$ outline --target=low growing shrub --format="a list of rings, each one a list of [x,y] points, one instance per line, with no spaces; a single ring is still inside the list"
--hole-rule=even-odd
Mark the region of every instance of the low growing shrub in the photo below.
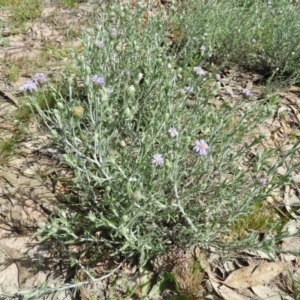
[[[77,68],[76,76],[63,76],[60,84],[65,85],[64,93],[48,82],[48,87],[56,101],[56,108],[41,109],[35,98],[35,91],[30,92],[31,104],[39,113],[57,143],[64,151],[61,161],[74,169],[73,189],[77,196],[71,198],[57,216],[53,217],[47,226],[39,230],[44,239],[52,238],[66,247],[71,244],[86,243],[85,257],[101,255],[103,247],[112,248],[112,255],[120,254],[128,258],[138,256],[141,264],[145,264],[152,255],[165,251],[170,242],[185,246],[197,243],[205,247],[213,246],[218,249],[257,248],[267,251],[274,248],[278,236],[273,239],[258,240],[255,231],[242,238],[233,238],[229,243],[222,237],[229,235],[233,224],[247,215],[256,203],[260,204],[273,189],[288,181],[287,177],[279,178],[276,171],[286,157],[294,155],[297,145],[270,169],[265,163],[271,154],[269,150],[253,158],[249,158],[249,149],[262,140],[263,136],[253,134],[254,129],[273,111],[267,99],[257,102],[245,100],[242,94],[239,100],[234,102],[224,100],[219,107],[213,105],[219,85],[215,73],[201,67],[209,61],[209,53],[205,50],[192,65],[181,63],[190,60],[190,53],[184,50],[180,57],[173,53],[167,40],[167,31],[172,16],[162,10],[152,15],[144,13],[145,7],[116,6],[103,3],[99,12],[99,22],[83,35],[84,51],[73,55]],[[267,224],[267,231],[275,228],[276,224]],[[73,256],[69,256],[73,265],[77,263]],[[262,173],[266,174],[266,179],[261,178]]]

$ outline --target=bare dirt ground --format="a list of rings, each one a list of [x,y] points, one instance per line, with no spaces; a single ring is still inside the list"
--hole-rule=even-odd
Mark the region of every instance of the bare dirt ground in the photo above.
[[[6,157],[5,150],[0,155],[0,282],[1,289],[8,293],[14,293],[25,288],[37,286],[48,280],[50,286],[63,285],[69,275],[61,260],[47,243],[37,244],[38,239],[33,235],[37,227],[45,224],[48,217],[55,211],[58,204],[58,195],[63,193],[63,187],[61,183],[53,178],[71,178],[71,172],[59,164],[57,159],[58,151],[51,146],[51,142],[45,133],[34,122],[26,123],[20,135],[19,125],[15,121],[16,115],[26,100],[24,99],[21,84],[29,78],[36,72],[44,72],[50,78],[56,76],[67,63],[71,48],[80,45],[76,38],[86,29],[87,19],[92,13],[94,4],[90,3],[79,4],[76,8],[72,9],[61,6],[58,1],[46,1],[42,5],[43,9],[39,18],[26,22],[26,29],[16,34],[10,31],[10,27],[4,25],[10,22],[11,13],[9,9],[0,8],[0,20],[3,25],[1,35],[9,40],[8,44],[0,47],[0,134],[1,140],[9,140],[18,135],[13,155]],[[8,64],[14,64],[20,71],[14,81],[8,79]],[[66,293],[62,293],[59,299],[72,299]]]
[[[58,158],[60,154],[47,135],[34,122],[30,122],[27,128],[22,128],[21,134],[15,119],[15,115],[25,102],[20,85],[36,72],[44,72],[49,78],[59,76],[59,72],[67,65],[71,47],[80,47],[77,37],[88,27],[88,18],[93,12],[94,4],[90,2],[80,4],[74,9],[62,7],[58,1],[44,1],[41,17],[26,23],[26,30],[16,34],[11,33],[9,26],[3,26],[1,36],[9,39],[9,43],[0,47],[0,136],[2,141],[18,136],[14,154],[8,157],[0,153],[0,285],[3,291],[12,293],[42,284],[47,280],[50,286],[62,286],[76,275],[77,279],[87,280],[79,271],[70,271],[55,249],[48,243],[37,244],[38,239],[34,234],[37,227],[43,225],[51,214],[56,210],[60,200],[59,196],[65,192],[67,187],[60,181],[53,178],[72,178],[72,171],[59,164]],[[241,253],[244,264],[233,258],[230,264],[215,264],[222,259],[213,251],[206,259],[210,262],[211,270],[203,279],[209,286],[204,294],[211,295],[211,299],[266,299],[264,295],[269,295],[279,290],[287,295],[292,289],[292,284],[287,273],[288,269],[299,279],[300,258],[290,254],[280,255],[274,260],[288,264],[282,277],[255,290],[241,294],[225,285],[211,274],[229,273],[246,265],[271,261],[262,253]],[[252,149],[254,156],[263,148],[284,145],[289,150],[300,136],[300,88],[291,86],[288,90],[275,92],[280,98],[280,107],[269,120],[259,127],[259,133],[263,133],[266,137],[262,144]],[[241,90],[246,87],[252,90],[251,100],[245,101],[245,105],[251,105],[251,101],[259,101],[263,95],[261,75],[246,73],[234,68],[224,71],[220,80],[221,86],[218,97],[211,100],[217,110],[223,99],[233,101],[241,96]],[[293,173],[293,180],[291,185],[283,187],[266,200],[271,204],[286,208],[293,216],[295,222],[299,225],[300,211],[291,210],[292,205],[300,205],[300,169]],[[80,288],[79,296],[83,299],[90,299],[89,295],[94,294],[100,299],[107,299],[108,280]],[[126,268],[123,264],[121,269],[126,278],[133,276],[131,280],[119,280],[115,291],[122,300],[122,285],[127,284],[138,285],[145,274],[138,273],[135,267]],[[176,275],[183,291],[190,279],[181,264],[168,269]],[[300,251],[300,239],[296,237],[291,240],[282,240],[282,248],[286,251]],[[154,273],[160,273],[162,269],[168,270],[164,259],[152,261]],[[10,80],[8,64],[19,66],[18,76],[14,81]],[[5,25],[9,20],[11,11],[1,8],[0,21]],[[68,292],[63,292],[58,299],[76,299]],[[277,171],[284,175],[287,167],[283,166]],[[280,286],[279,281],[285,281],[285,287]],[[185,253],[184,262],[188,262],[188,257]],[[52,299],[50,295],[42,299]],[[202,291],[203,287],[198,284],[198,288]],[[94,269],[101,268],[101,264]],[[137,288],[136,295],[140,293]]]

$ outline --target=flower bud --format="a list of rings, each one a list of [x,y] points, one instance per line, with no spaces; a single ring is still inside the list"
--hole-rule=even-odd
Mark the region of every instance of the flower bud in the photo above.
[[[168,120],[170,116],[169,113],[165,113],[165,120]]]
[[[126,117],[130,117],[131,113],[130,109],[128,107],[124,110],[124,114]]]
[[[170,169],[172,166],[171,162],[167,159],[165,161],[165,167],[168,169]]]
[[[134,86],[133,85],[129,85],[131,86],[128,86],[126,90],[126,94],[130,97],[132,97],[135,93],[136,90]]]
[[[109,35],[111,39],[115,39],[117,37],[118,33],[116,29],[110,29],[109,31]]]
[[[73,81],[73,78],[71,77],[70,76],[67,80],[69,85],[72,85]]]
[[[88,66],[86,66],[86,73],[90,75],[91,73],[91,68]]]
[[[111,190],[111,187],[110,186],[106,186],[105,190],[108,194]]]
[[[136,191],[132,194],[132,198],[136,201],[140,200],[142,197],[142,195],[140,191]]]
[[[78,118],[82,117],[84,110],[85,109],[81,106],[74,106],[72,110],[73,115]]]
[[[127,235],[128,228],[126,231],[126,227],[125,229],[124,227],[120,229],[120,233],[125,236]]]
[[[51,133],[54,138],[57,138],[58,136],[58,134],[56,130],[51,130]]]
[[[122,147],[126,147],[126,143],[123,139],[120,143],[120,144]]]
[[[178,91],[179,95],[180,96],[184,96],[186,94],[184,90],[185,89],[181,89]]]
[[[189,145],[191,141],[191,137],[189,136],[187,136],[186,139],[186,141],[185,141],[187,145]]]
[[[121,52],[125,49],[125,46],[121,41],[117,43],[119,44],[116,45],[116,51],[120,53]]]
[[[131,219],[127,216],[129,215],[126,215],[122,216],[122,218],[124,222],[127,222]]]
[[[57,102],[57,107],[60,109],[64,109],[64,106],[62,102]]]

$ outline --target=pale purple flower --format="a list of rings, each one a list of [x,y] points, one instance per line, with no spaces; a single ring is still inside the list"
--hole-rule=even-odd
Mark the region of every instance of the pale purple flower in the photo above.
[[[269,180],[265,177],[261,177],[259,180],[261,184],[266,185],[268,181]]]
[[[215,76],[217,80],[220,80],[221,78],[220,74],[217,73]]]
[[[92,82],[94,82],[96,84],[100,85],[104,85],[104,78],[102,77],[97,75],[93,75],[91,78]]]
[[[198,75],[202,76],[206,74],[206,72],[201,66],[197,66],[193,68],[194,72]]]
[[[246,96],[250,96],[251,95],[251,91],[249,89],[245,88],[242,90],[242,93],[246,95]]]
[[[193,150],[200,155],[207,155],[208,153],[209,147],[205,140],[201,139],[200,140],[196,140],[195,142],[195,146],[194,146]]]
[[[31,91],[33,90],[37,90],[37,83],[34,81],[33,80],[29,80],[29,81],[23,83],[22,85],[22,89],[25,90]]]
[[[252,40],[252,43],[256,43],[257,41],[254,37]]]
[[[104,42],[100,40],[98,40],[96,41],[97,45],[100,49],[104,47]]]
[[[200,48],[201,51],[206,51],[207,49],[203,44]]]
[[[128,78],[131,74],[131,72],[127,70],[126,72],[125,70],[125,74]]]
[[[41,82],[46,82],[47,80],[47,79],[44,73],[37,73],[33,76],[32,80],[33,78],[33,81],[38,82],[38,81]]]
[[[208,56],[210,59],[213,55],[213,53],[209,53]]]
[[[178,132],[176,128],[175,127],[171,127],[168,131],[171,137],[173,138],[177,136],[178,136],[179,133]]]
[[[187,93],[193,93],[194,90],[193,87],[187,86],[185,87],[184,88],[184,92]]]
[[[112,28],[110,30],[109,28],[109,33],[110,37],[114,38],[118,35],[118,31],[116,29]]]
[[[272,5],[272,2],[270,1],[267,2],[268,5]]]
[[[164,164],[164,160],[161,154],[157,153],[155,155],[154,153],[152,160],[152,164],[156,166],[162,165]]]

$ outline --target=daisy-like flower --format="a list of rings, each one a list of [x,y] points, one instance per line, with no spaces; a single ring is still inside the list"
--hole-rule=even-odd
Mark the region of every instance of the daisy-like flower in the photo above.
[[[251,95],[251,91],[249,89],[245,88],[242,90],[242,93],[247,96],[250,96]]]
[[[268,181],[269,180],[265,177],[261,177],[259,180],[259,181],[261,184],[266,185]]]
[[[195,146],[194,146],[193,150],[200,155],[207,155],[208,153],[209,147],[205,141],[206,140],[201,139],[200,140],[196,140],[195,142]]]
[[[94,82],[96,84],[100,85],[104,85],[104,78],[102,77],[97,75],[93,75],[91,78],[92,82]]]
[[[187,86],[185,87],[184,88],[184,92],[187,93],[193,93],[194,90],[193,87]]]
[[[37,85],[35,81],[31,80],[28,81],[23,83],[22,85],[22,89],[25,90],[31,91],[33,90],[37,90]]]
[[[109,34],[111,38],[113,38],[117,37],[118,33],[118,31],[116,29],[112,28],[110,29],[109,30]]]
[[[177,136],[179,135],[177,134],[179,134],[177,129],[175,127],[171,127],[168,131],[171,137],[173,138]]]
[[[162,165],[164,164],[164,160],[161,154],[157,153],[155,155],[154,153],[152,160],[152,164],[156,166]]]
[[[220,80],[221,78],[220,74],[217,73],[215,76],[217,80]]]
[[[198,75],[203,76],[207,73],[206,72],[201,66],[197,66],[193,68],[194,72]]]
[[[104,47],[104,42],[100,40],[97,40],[96,43],[97,45],[100,49]]]
[[[37,73],[33,76],[32,80],[33,78],[33,81],[38,82],[46,82],[47,80],[47,79],[44,73]]]

